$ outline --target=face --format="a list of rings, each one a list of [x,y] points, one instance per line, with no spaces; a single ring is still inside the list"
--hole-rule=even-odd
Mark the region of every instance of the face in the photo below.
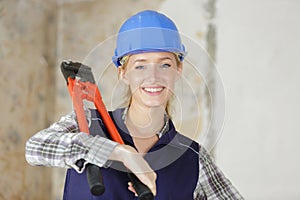
[[[131,104],[138,104],[139,106],[154,107],[162,106],[165,108],[168,101],[173,93],[175,83],[179,78],[182,71],[182,67],[177,60],[175,54],[167,52],[153,52],[149,53],[135,54],[129,57],[125,68],[119,70],[120,76],[129,87],[131,92],[132,98]]]

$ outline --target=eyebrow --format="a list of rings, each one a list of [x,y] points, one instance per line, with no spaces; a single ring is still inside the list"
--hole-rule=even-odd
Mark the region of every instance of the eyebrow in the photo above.
[[[162,57],[158,59],[159,61],[166,60],[175,60],[167,56],[166,57]],[[135,63],[140,62],[147,62],[147,59],[146,59],[140,58],[142,59],[137,59],[133,62]]]

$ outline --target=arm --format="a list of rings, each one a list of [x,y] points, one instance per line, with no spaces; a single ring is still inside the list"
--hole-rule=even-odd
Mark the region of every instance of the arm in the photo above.
[[[77,172],[83,172],[87,163],[91,163],[100,167],[106,166],[109,160],[114,160],[123,162],[126,167],[136,174],[139,179],[150,188],[154,195],[156,194],[156,187],[155,183],[156,177],[155,173],[143,158],[142,154],[137,153],[135,149],[127,145],[121,145],[115,142],[105,138],[97,136],[93,137],[82,132],[78,132],[78,126],[76,120],[76,116],[74,112],[62,117],[59,121],[53,124],[48,128],[37,133],[26,142],[26,149],[25,156],[28,163],[32,165],[41,165],[46,166],[67,168],[70,167],[74,168]],[[85,160],[84,166],[80,168],[75,163],[81,159]]]
[[[216,165],[208,153],[204,148],[200,146],[199,155],[199,177],[196,189],[195,188],[194,198],[195,200],[206,199],[210,200],[211,199],[215,200],[216,199],[225,199],[240,200],[244,199],[237,190]]]
[[[84,168],[80,168],[75,164],[77,160],[84,159],[86,164],[91,163],[101,167],[106,164],[110,154],[118,144],[108,139],[99,136],[93,137],[82,132],[78,132],[78,126],[76,121],[76,117],[74,112],[71,113],[62,117],[59,121],[53,124],[48,128],[37,133],[26,142],[26,151],[25,156],[28,163],[32,165],[38,165],[67,168],[72,167],[79,172],[82,172]]]

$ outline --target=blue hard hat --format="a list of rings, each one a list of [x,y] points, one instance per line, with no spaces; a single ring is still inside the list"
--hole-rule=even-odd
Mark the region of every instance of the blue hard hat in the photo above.
[[[146,10],[138,13],[134,15],[124,22],[119,31],[117,38],[117,42],[114,55],[112,59],[115,65],[118,67],[121,65],[120,61],[123,57],[127,55],[140,53],[151,52],[172,52],[178,54],[181,62],[186,54],[185,48],[181,41],[180,35],[176,26],[172,20],[166,16],[162,14],[155,11],[150,10]]]

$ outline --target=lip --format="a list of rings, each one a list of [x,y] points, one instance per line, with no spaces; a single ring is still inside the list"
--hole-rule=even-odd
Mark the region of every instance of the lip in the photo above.
[[[142,91],[147,94],[151,96],[157,96],[159,95],[164,91],[165,87],[161,86],[143,86],[145,87],[141,87]]]

